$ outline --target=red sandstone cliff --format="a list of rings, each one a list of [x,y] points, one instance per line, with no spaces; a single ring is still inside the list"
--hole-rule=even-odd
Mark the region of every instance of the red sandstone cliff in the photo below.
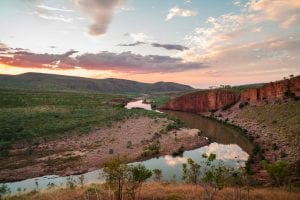
[[[248,89],[242,92],[241,95],[241,100],[244,101],[248,101],[252,102],[264,100],[270,100],[281,99],[288,95],[300,96],[300,76],[298,76],[291,79],[288,79],[269,83],[259,88]]]
[[[181,96],[169,101],[163,109],[200,113],[201,112],[207,112],[213,110],[219,109],[225,106],[236,102],[240,100],[243,101],[248,101],[252,102],[264,100],[270,100],[281,99],[288,95],[300,96],[300,76],[298,76],[293,78],[280,81],[273,82],[266,84],[259,88],[248,89],[238,94],[232,92],[221,90],[211,90],[201,91],[195,92]]]
[[[172,100],[168,102],[164,108],[165,109],[182,111],[193,112],[205,112],[213,110],[219,109],[229,104],[231,104],[238,101],[239,99],[239,94],[233,93],[233,92],[218,90],[207,90],[205,91],[201,91],[188,94],[179,97]]]

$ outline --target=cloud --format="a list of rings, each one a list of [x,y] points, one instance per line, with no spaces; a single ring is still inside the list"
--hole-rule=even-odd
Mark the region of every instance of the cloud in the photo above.
[[[300,2],[291,0],[251,0],[246,3],[240,3],[241,12],[239,14],[229,13],[218,16],[208,18],[205,25],[197,28],[190,34],[185,37],[186,43],[191,49],[183,51],[180,55],[185,61],[194,62],[210,63],[211,69],[216,70],[220,75],[229,77],[238,76],[245,80],[252,74],[269,76],[273,79],[283,76],[282,73],[291,74],[296,74],[300,72],[298,67],[300,63],[300,39],[296,32],[299,28],[300,22],[298,17]]]
[[[177,16],[184,17],[196,16],[198,13],[197,11],[188,9],[184,9],[176,7],[174,7],[170,9],[166,18],[165,21],[168,21]]]
[[[77,55],[78,51],[71,50],[63,54],[42,54],[34,53],[24,50],[17,51],[15,48],[13,51],[9,50],[0,53],[0,63],[12,66],[27,68],[63,69],[74,69],[78,68],[90,70],[104,70],[116,72],[131,73],[164,73],[188,71],[195,69],[200,69],[208,66],[207,64],[196,62],[184,62],[183,59],[166,56],[152,55],[145,56],[128,52],[119,53],[105,52],[107,51],[96,53],[88,53]]]
[[[176,50],[181,51],[188,50],[189,48],[182,45],[174,44],[166,44],[154,43],[150,43],[151,46],[154,47],[159,48],[163,48],[167,50]],[[127,47],[137,46],[145,44],[150,44],[149,43],[137,41],[137,42],[126,44],[118,44],[118,46],[122,46]]]
[[[105,34],[110,23],[112,19],[115,9],[119,6],[120,6],[127,1],[125,0],[73,0],[76,6],[77,6],[86,14],[91,18],[93,22],[92,23],[89,28],[89,31],[90,35],[97,36]]]
[[[129,37],[135,42],[152,42],[154,41],[153,37],[142,32],[137,32],[139,33],[126,33],[123,35]]]
[[[35,7],[49,11],[53,11],[66,12],[75,12],[73,10],[65,9],[57,8],[44,5],[38,5]]]
[[[138,41],[133,43],[127,44],[118,44],[118,46],[128,46],[126,47],[134,46],[138,46],[146,43]]]
[[[1,55],[0,53],[0,63],[9,65],[13,66],[29,68],[53,68],[62,67],[62,65],[57,67],[57,63],[61,63],[63,64],[63,68],[73,68],[73,66],[74,62],[71,62],[72,58],[70,58],[70,56],[76,53],[77,53],[77,51],[71,50],[63,54],[40,54],[34,53],[24,50],[9,49]]]
[[[101,53],[93,54],[87,53],[76,57],[79,66],[86,69],[110,70],[111,71],[131,73],[154,73],[156,72],[161,73],[176,72],[185,71],[207,67],[205,64],[197,62],[185,62],[180,58],[176,58],[167,56],[163,56],[153,55],[143,56],[138,54],[134,54],[130,52],[124,52],[119,54],[108,52],[99,52]]]
[[[31,13],[29,13],[35,15],[43,19],[47,20],[62,21],[60,22],[70,23],[74,20],[73,19],[68,17],[68,18],[62,15],[53,16],[48,14],[44,14],[36,11]]]
[[[151,45],[154,47],[158,47],[163,48],[167,50],[175,50],[182,51],[187,50],[190,48],[181,45],[171,44],[166,44],[152,43]]]
[[[256,12],[261,18],[272,21],[278,22],[282,28],[287,28],[294,24],[300,24],[300,1],[298,0],[275,0],[277,1],[271,0],[251,0],[247,5],[246,4],[247,8],[250,12]]]
[[[6,45],[5,44],[0,42],[0,52],[3,51],[5,52],[6,51],[10,48],[6,47],[8,46]]]

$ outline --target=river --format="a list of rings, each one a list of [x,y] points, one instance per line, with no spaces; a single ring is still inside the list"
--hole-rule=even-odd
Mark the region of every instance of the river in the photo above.
[[[237,168],[245,165],[252,148],[252,144],[240,133],[236,130],[223,124],[217,122],[203,117],[199,115],[190,113],[171,111],[162,111],[169,115],[177,118],[183,121],[186,127],[200,129],[202,135],[210,138],[213,143],[196,149],[184,152],[182,157],[173,157],[169,155],[159,157],[140,162],[130,163],[133,164],[143,163],[148,169],[162,169],[162,180],[172,180],[181,181],[182,169],[182,164],[186,162],[189,157],[199,163],[202,161],[202,154],[206,153],[208,154],[215,153],[217,157],[216,161],[221,161],[225,164]],[[54,175],[39,177],[15,182],[5,184],[10,188],[12,194],[19,192],[28,192],[37,189],[45,189],[51,185],[60,186],[65,186],[67,182],[71,179],[79,184],[79,175],[77,175],[62,177]],[[85,184],[90,183],[99,183],[104,182],[103,178],[100,175],[102,169],[83,174]],[[126,105],[126,109],[141,108],[151,110],[151,105],[143,103],[143,100],[131,102]]]

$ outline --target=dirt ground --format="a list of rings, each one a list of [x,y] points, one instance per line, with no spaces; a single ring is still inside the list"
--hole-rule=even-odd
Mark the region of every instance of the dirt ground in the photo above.
[[[172,130],[168,132],[162,130],[171,122],[167,119],[163,118],[156,118],[142,117],[130,119],[124,122],[116,122],[111,127],[101,128],[87,134],[75,135],[54,140],[41,142],[31,150],[32,152],[28,155],[28,148],[23,145],[17,145],[11,151],[9,157],[4,160],[0,160],[0,182],[7,182],[26,179],[46,175],[60,175],[62,176],[74,174],[79,174],[97,169],[114,156],[119,155],[126,156],[129,162],[149,158],[142,155],[146,148],[152,144],[159,144],[159,155],[171,154],[177,150],[183,145],[186,150],[203,146],[208,143],[207,139],[198,135],[198,129],[188,129],[184,128],[177,130]]]

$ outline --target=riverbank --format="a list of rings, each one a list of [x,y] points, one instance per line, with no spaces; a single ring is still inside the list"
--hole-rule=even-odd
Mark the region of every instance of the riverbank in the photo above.
[[[180,200],[189,200],[200,199],[204,197],[205,193],[204,189],[198,186],[186,184],[181,184],[166,182],[160,183],[147,183],[143,184],[140,194],[141,194],[140,199],[147,200],[169,200],[173,199]],[[15,196],[13,197],[8,197],[7,200],[51,200],[55,199],[62,200],[87,199],[92,200],[107,199],[111,199],[108,190],[102,185],[94,184],[83,187],[78,187],[74,189],[61,189],[55,188],[41,192],[35,192],[28,194]],[[291,191],[290,189],[282,188],[271,188],[273,187],[259,188],[251,187],[251,189],[241,187],[238,191],[236,188],[229,187],[219,191],[218,191],[215,197],[215,200],[236,199],[237,194],[241,199],[256,200],[283,200],[281,199],[297,200],[299,199],[300,191],[296,189]]]
[[[262,168],[261,161],[265,160],[270,163],[274,163],[278,161],[283,161],[289,164],[290,176],[297,177],[300,175],[300,159],[300,138],[299,134],[300,126],[300,102],[292,99],[287,99],[285,100],[281,100],[265,102],[254,102],[256,103],[239,102],[228,109],[224,110],[222,109],[212,113],[207,113],[203,115],[208,117],[237,128],[253,142],[254,148],[247,163],[249,172],[254,174],[257,181],[264,183],[269,179],[266,170]]]
[[[270,162],[274,162],[278,160],[283,160],[291,164],[296,163],[300,156],[300,137],[299,133],[300,127],[300,102],[292,100],[283,100],[281,101],[253,103],[252,104],[240,102],[229,109],[224,111],[222,110],[215,112],[213,116],[217,119],[237,125],[243,129],[247,130],[246,134],[252,139],[254,143],[260,146],[264,154],[265,159]]]
[[[30,155],[26,154],[27,146],[15,146],[10,152],[10,156],[4,160],[1,160],[1,165],[0,178],[1,182],[8,182],[52,174],[63,176],[82,173],[95,170],[101,168],[103,164],[116,155],[122,155],[127,157],[128,161],[134,161],[141,160],[161,155],[171,154],[178,151],[179,149],[188,150],[200,147],[208,144],[208,140],[204,137],[198,135],[199,130],[195,129],[180,128],[176,121],[161,117],[142,117],[131,118],[124,121],[112,123],[110,127],[101,127],[89,133],[71,135],[57,139],[42,141],[33,149]]]

